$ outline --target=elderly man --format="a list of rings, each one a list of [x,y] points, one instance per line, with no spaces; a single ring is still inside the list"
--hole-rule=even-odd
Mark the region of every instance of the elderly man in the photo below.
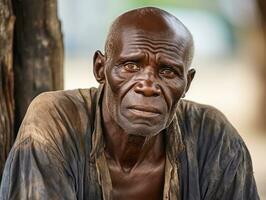
[[[155,8],[141,8],[124,13],[115,20],[111,27],[106,43],[105,54],[97,51],[94,56],[94,76],[100,84],[99,88],[43,93],[33,101],[28,110],[6,164],[1,187],[1,199],[49,199],[132,200],[181,199],[188,200],[203,199],[208,200],[221,199],[228,200],[259,199],[255,184],[250,156],[246,147],[237,132],[222,114],[214,108],[181,99],[186,94],[196,70],[190,68],[193,51],[193,40],[189,31],[177,18],[162,10]]]

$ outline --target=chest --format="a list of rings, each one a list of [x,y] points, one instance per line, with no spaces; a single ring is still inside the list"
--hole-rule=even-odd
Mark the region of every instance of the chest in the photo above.
[[[116,200],[125,200],[123,199],[132,200],[146,200],[150,199],[155,200],[162,200],[163,196],[164,180],[165,173],[164,168],[164,162],[163,162],[153,166],[145,166],[134,169],[133,168],[130,172],[126,172],[114,165],[109,165],[110,173],[113,189],[113,199]]]

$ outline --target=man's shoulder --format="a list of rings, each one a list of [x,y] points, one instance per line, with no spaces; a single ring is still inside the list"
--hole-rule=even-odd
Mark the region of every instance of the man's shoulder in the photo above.
[[[50,145],[51,144],[56,143],[60,144],[62,141],[75,142],[74,140],[78,140],[85,136],[89,127],[93,122],[92,112],[93,103],[96,95],[97,89],[93,88],[88,89],[84,89],[66,90],[57,91],[45,92],[37,96],[31,103],[24,118],[20,128],[16,142],[17,145],[22,141],[29,137],[35,140],[44,144],[46,143]],[[54,144],[55,146],[58,144]]]
[[[202,120],[203,118],[214,119],[219,119],[219,122],[227,123],[228,121],[226,117],[220,110],[213,106],[196,102],[195,101],[187,100],[184,99],[180,101],[178,112],[182,115],[182,117],[188,118],[196,120]]]
[[[59,104],[62,106],[66,104],[71,104],[69,103],[76,104],[83,104],[87,101],[92,99],[95,95],[98,89],[94,88],[89,88],[87,89],[80,89],[66,90],[62,90],[54,91],[44,92],[35,97],[28,108],[31,109],[31,107],[38,108],[36,109],[41,108],[44,106],[45,108],[49,108]]]
[[[230,160],[234,159],[238,156],[244,156],[248,151],[245,144],[243,140],[238,132],[221,111],[216,108],[212,106],[202,104],[191,101],[184,100],[180,104],[180,110],[179,112],[181,117],[179,117],[180,121],[182,136],[186,147],[188,152],[192,153],[199,161],[200,165],[212,154],[210,165],[213,163],[212,159],[221,159],[219,163],[223,166],[230,162]]]
[[[203,104],[188,100],[181,100],[178,111],[179,118],[186,133],[191,133],[195,138],[199,139],[203,138],[204,141],[213,140],[213,142],[220,140],[222,138],[229,141],[234,142],[238,142],[242,143],[242,139],[235,128],[223,113],[219,110],[213,106]]]
[[[83,89],[65,90],[51,91],[42,93],[33,99],[30,105],[29,106],[25,117],[29,116],[30,115],[37,115],[41,112],[48,115],[52,114],[57,112],[63,114],[69,114],[76,115],[82,112],[86,112],[88,113],[92,109],[92,105],[94,102],[97,90],[96,88],[90,88],[88,89]]]
[[[181,161],[181,181],[184,186],[189,185],[196,189],[195,185],[199,184],[200,192],[204,194],[207,199],[234,199],[233,197],[239,197],[247,199],[259,199],[257,193],[256,186],[253,175],[252,163],[249,152],[244,142],[241,137],[222,112],[212,106],[197,103],[192,101],[182,100],[179,105],[178,112],[183,142],[184,144],[184,150],[180,157]],[[191,190],[193,195],[197,195],[197,190]]]

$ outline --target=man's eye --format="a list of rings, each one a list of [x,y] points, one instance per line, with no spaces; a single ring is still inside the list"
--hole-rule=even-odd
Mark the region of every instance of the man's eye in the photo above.
[[[161,70],[160,69],[160,73],[163,77],[164,76],[168,78],[175,78],[173,77],[177,76],[177,72],[173,69],[169,68],[165,68]]]
[[[133,63],[128,63],[126,64],[122,67],[125,67],[123,68],[130,72],[136,72],[140,70],[140,67],[137,65]]]

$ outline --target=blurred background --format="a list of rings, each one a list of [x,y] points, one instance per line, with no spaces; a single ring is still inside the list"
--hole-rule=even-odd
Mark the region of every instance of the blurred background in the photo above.
[[[266,150],[266,108],[266,83],[265,70],[266,66],[265,35],[262,24],[266,22],[261,20],[260,11],[256,1],[252,0],[148,0],[81,0],[77,1],[65,0],[58,0],[59,16],[62,22],[62,28],[64,36],[65,52],[64,84],[66,89],[86,88],[98,85],[94,78],[92,70],[92,60],[95,50],[103,50],[108,28],[115,17],[128,10],[144,6],[155,6],[164,9],[178,17],[191,31],[195,42],[195,56],[192,66],[198,71],[186,98],[195,101],[206,104],[210,104],[221,110],[233,124],[239,132],[246,143],[251,153],[256,181],[261,199],[266,199],[266,160],[265,156]]]

